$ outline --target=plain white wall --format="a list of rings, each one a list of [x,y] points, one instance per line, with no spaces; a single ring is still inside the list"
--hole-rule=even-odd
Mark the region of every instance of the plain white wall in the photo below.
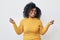
[[[46,23],[53,19],[55,20],[54,24],[51,26],[45,35],[42,35],[42,40],[60,40],[60,0],[0,0],[0,40],[23,40],[23,34],[19,35],[16,34],[12,25],[9,21],[9,19],[10,17],[14,19],[17,25],[19,25],[20,20],[23,18],[23,10],[26,4],[32,1],[33,2],[41,9],[42,13],[41,19],[43,23],[44,27],[46,24]]]

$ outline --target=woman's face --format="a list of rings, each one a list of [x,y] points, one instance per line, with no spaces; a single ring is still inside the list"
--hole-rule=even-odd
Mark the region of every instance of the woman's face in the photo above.
[[[29,13],[29,17],[34,18],[36,14],[36,8],[32,8],[34,9],[31,9]]]

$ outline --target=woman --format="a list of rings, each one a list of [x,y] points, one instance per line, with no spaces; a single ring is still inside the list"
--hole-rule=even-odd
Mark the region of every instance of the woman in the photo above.
[[[52,20],[46,24],[48,25],[45,26],[45,28],[43,28],[42,22],[40,18],[41,16],[41,11],[35,4],[31,2],[32,3],[28,3],[25,7],[23,12],[24,16],[24,19],[22,19],[19,26],[17,28],[17,26],[14,20],[11,18],[10,17],[10,21],[9,19],[10,23],[12,23],[15,31],[18,35],[24,32],[24,39],[22,40],[41,40],[41,39],[40,35],[44,35],[47,31],[51,24],[52,25],[54,22],[54,20]]]

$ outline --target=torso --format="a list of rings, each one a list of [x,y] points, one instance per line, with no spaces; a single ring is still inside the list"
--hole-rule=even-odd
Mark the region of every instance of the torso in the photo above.
[[[39,27],[39,19],[35,18],[26,18],[23,23],[24,29],[24,40],[40,40]]]

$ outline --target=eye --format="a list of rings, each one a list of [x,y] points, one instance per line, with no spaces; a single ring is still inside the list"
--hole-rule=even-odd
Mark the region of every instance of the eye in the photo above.
[[[35,10],[30,10],[33,11]]]

